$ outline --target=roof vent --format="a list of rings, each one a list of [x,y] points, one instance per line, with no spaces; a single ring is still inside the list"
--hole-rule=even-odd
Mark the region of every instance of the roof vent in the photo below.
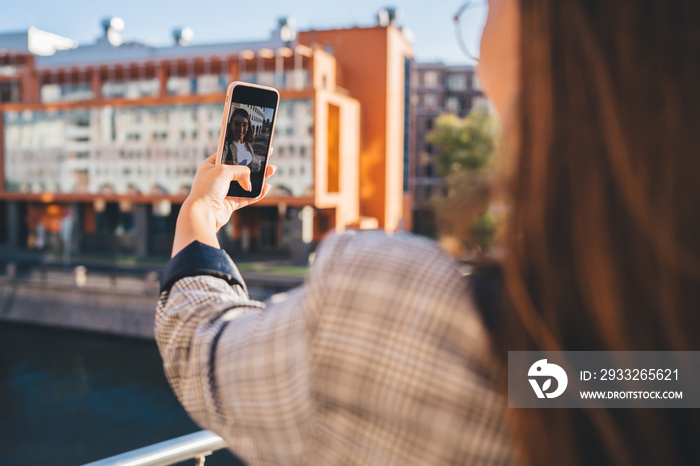
[[[102,24],[105,34],[105,36],[109,42],[113,46],[120,46],[124,42],[121,33],[123,30],[125,25],[123,19],[116,17],[112,17],[103,19]]]
[[[173,30],[173,36],[176,45],[185,46],[193,39],[194,35],[193,30],[189,27],[181,27]]]
[[[392,7],[385,7],[380,10],[377,14],[377,21],[380,26],[385,27],[395,23],[399,16],[399,12],[396,8]]]
[[[283,17],[278,19],[278,22],[280,38],[284,43],[289,44],[295,41],[297,36],[296,23],[295,19],[290,17]]]

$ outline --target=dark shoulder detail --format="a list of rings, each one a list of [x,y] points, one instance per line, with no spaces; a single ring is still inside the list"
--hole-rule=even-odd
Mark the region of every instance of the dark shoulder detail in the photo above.
[[[485,325],[492,334],[500,326],[502,319],[504,286],[502,272],[500,267],[490,265],[488,266],[477,266],[470,274],[465,277],[471,290],[474,301]]]
[[[208,275],[223,279],[232,285],[239,285],[247,292],[245,284],[236,266],[225,251],[204,244],[196,240],[182,250],[169,261],[162,273],[160,291],[169,291],[178,279],[200,275]]]

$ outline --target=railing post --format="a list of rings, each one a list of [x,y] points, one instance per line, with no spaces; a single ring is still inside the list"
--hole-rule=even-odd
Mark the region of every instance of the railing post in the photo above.
[[[146,295],[151,295],[154,291],[157,293],[159,289],[159,275],[156,271],[152,271],[145,274],[144,285],[144,291]]]
[[[16,264],[12,262],[6,264],[6,275],[8,280],[10,281],[14,281],[16,277]]]
[[[207,456],[213,453],[210,451],[196,457],[195,458],[195,466],[203,466],[205,462],[206,456]]]
[[[85,287],[87,280],[87,268],[84,266],[77,266],[74,270],[74,274],[76,286],[80,288]]]

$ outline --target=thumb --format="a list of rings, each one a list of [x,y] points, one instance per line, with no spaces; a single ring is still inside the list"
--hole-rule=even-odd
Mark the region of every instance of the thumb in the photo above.
[[[252,191],[252,186],[250,177],[251,175],[250,169],[246,166],[242,165],[227,165],[223,164],[219,166],[221,166],[224,174],[229,180],[238,182],[242,188],[248,191]]]

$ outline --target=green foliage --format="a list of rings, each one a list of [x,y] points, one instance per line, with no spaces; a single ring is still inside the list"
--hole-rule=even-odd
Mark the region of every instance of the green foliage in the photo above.
[[[488,211],[477,218],[471,226],[470,233],[470,238],[473,242],[473,244],[483,251],[488,249],[492,245],[494,236],[496,232],[498,225],[493,215]]]
[[[458,244],[461,251],[483,252],[492,245],[494,236],[500,223],[489,211],[490,171],[493,154],[496,148],[495,123],[490,115],[478,112],[473,112],[463,119],[451,114],[442,115],[436,120],[433,130],[427,135],[427,140],[437,148],[439,154],[436,160],[440,174],[445,180],[447,188],[447,196],[434,198],[433,202],[443,240],[448,239],[454,244]]]
[[[453,114],[442,114],[435,122],[434,129],[427,135],[427,140],[438,148],[439,154],[437,163],[441,176],[445,177],[451,174],[466,170],[475,170],[487,168],[495,147],[494,136],[495,129],[493,121],[490,115],[480,112],[473,112],[463,119]]]
[[[499,226],[499,220],[489,209],[491,179],[488,170],[465,170],[461,172],[452,174],[445,180],[448,188],[446,196],[433,198],[433,203],[441,233],[442,240],[449,237],[453,244],[450,248],[454,252],[482,252],[488,250],[493,243],[493,239]]]

